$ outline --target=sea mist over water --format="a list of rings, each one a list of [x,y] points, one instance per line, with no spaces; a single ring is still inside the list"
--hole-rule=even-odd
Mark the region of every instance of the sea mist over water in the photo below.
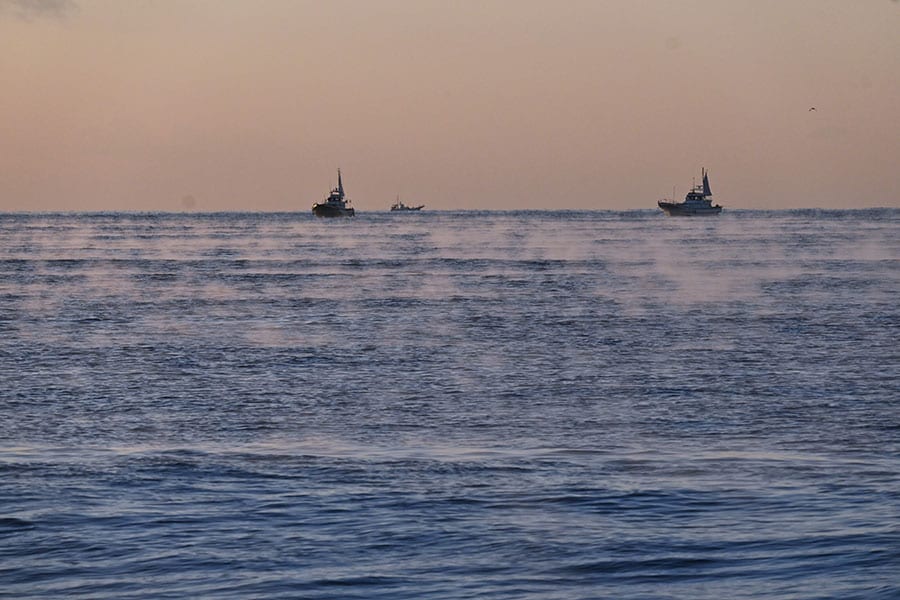
[[[0,214],[0,594],[18,598],[247,598],[597,598],[892,598],[898,594],[898,436],[900,211],[729,211],[714,219],[669,219],[655,212],[365,213],[346,221],[317,220],[306,214]]]

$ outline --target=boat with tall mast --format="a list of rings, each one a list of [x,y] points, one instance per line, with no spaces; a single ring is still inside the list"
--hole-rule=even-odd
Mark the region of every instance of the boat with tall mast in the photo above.
[[[312,212],[318,217],[351,217],[355,215],[355,211],[353,207],[349,206],[350,200],[345,198],[345,194],[342,182],[342,178],[340,169],[338,169],[338,183],[337,187],[332,189],[328,196],[321,202],[312,204]]]
[[[684,201],[680,203],[666,199],[658,201],[658,206],[662,210],[669,216],[699,216],[718,215],[723,208],[719,205],[712,205],[712,195],[709,182],[707,169],[702,169],[702,183],[694,186],[686,195]]]

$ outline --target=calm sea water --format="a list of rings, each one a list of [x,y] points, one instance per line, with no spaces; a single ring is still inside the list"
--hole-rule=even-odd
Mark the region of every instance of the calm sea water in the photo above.
[[[546,599],[899,598],[900,575],[900,210],[861,211],[730,211],[714,219],[668,219],[658,212],[362,213],[353,220],[323,221],[306,214],[0,214],[0,598],[437,598]]]

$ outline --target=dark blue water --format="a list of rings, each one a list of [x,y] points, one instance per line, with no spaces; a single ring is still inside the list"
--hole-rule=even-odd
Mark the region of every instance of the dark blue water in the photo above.
[[[546,599],[899,598],[900,574],[900,210],[759,212],[733,211],[710,219],[668,219],[656,212],[580,212],[361,214],[353,220],[320,221],[307,214],[172,214],[0,215],[0,598],[437,598]]]

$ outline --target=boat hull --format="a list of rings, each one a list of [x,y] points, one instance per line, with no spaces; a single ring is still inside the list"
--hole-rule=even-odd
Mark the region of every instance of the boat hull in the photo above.
[[[682,204],[666,202],[659,202],[658,207],[669,216],[714,216],[721,213],[722,207],[717,205],[713,206],[686,206]]]
[[[328,218],[343,217],[351,217],[355,216],[355,212],[353,208],[340,208],[327,204],[317,203],[312,206],[312,211],[315,216]]]

